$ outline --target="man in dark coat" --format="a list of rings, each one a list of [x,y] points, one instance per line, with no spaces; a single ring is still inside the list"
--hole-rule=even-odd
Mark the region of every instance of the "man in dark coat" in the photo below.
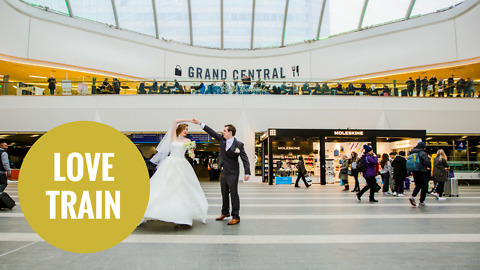
[[[397,192],[397,196],[401,197],[406,196],[402,193],[404,193],[404,182],[407,176],[407,170],[406,165],[405,152],[404,151],[400,151],[398,155],[396,156],[392,162],[393,172],[393,177],[395,184],[395,192]]]
[[[238,194],[239,166],[238,158],[241,158],[245,171],[244,181],[248,181],[250,177],[250,167],[247,155],[244,149],[244,144],[235,138],[236,129],[232,124],[225,125],[222,135],[219,134],[209,127],[196,119],[194,119],[193,123],[199,124],[205,132],[220,142],[220,147],[219,160],[218,162],[219,166],[222,170],[220,181],[222,197],[222,205],[221,216],[215,220],[220,221],[230,216],[230,211],[229,194],[231,198],[232,208],[231,214],[232,219],[227,225],[234,225],[240,222],[239,210],[240,208],[240,202]]]

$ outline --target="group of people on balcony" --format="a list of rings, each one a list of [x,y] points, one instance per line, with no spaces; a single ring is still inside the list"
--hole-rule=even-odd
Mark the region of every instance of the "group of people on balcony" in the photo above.
[[[438,80],[434,74],[429,80],[427,76],[424,76],[422,79],[419,75],[415,81],[411,77],[406,81],[407,87],[407,92],[408,96],[413,96],[415,88],[416,92],[416,96],[421,96],[423,93],[423,96],[433,96],[437,95],[443,97],[445,96],[450,97],[455,97],[455,87],[456,89],[456,97],[475,97],[475,90],[474,88],[476,83],[470,77],[465,80],[462,76],[455,82],[453,73],[446,81],[441,76]]]
[[[374,84],[360,83],[356,84],[350,83],[345,88],[340,82],[336,83],[314,83],[306,82],[302,84],[297,84],[293,82],[287,84],[286,82],[268,84],[259,77],[255,83],[249,76],[243,76],[240,83],[238,80],[228,83],[223,79],[219,86],[214,82],[207,84],[201,82],[197,85],[190,86],[182,85],[176,80],[171,83],[166,82],[159,84],[155,79],[151,82],[141,82],[137,87],[137,94],[263,94],[286,95],[360,95],[389,96],[394,95],[409,96],[468,97],[475,97],[475,88],[476,82],[470,78],[465,79],[461,76],[456,82],[452,74],[448,79],[440,78],[438,80],[434,74],[430,79],[425,75],[422,79],[419,75],[415,81],[411,77],[405,82],[406,88],[399,91],[398,88],[394,88],[394,94],[388,84],[383,84],[379,87]],[[113,78],[111,85],[107,77],[94,93],[103,94],[120,94],[121,88],[129,88],[126,86],[121,86],[121,82],[117,78]],[[55,83],[53,77],[49,79],[49,87],[52,93],[55,91]]]

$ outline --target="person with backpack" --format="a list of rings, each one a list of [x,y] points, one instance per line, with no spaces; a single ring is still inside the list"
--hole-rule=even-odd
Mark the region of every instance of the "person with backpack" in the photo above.
[[[374,153],[372,147],[368,146],[369,145],[364,145],[364,154],[358,162],[357,166],[357,170],[362,173],[364,178],[366,179],[367,185],[358,193],[356,195],[359,202],[361,201],[361,197],[369,188],[370,190],[369,202],[379,202],[374,197],[375,192],[376,180],[375,175],[376,177],[375,167],[378,163],[378,157]]]
[[[415,184],[415,188],[412,194],[412,196],[409,200],[412,206],[416,207],[415,197],[421,192],[419,207],[425,207],[425,201],[428,185],[430,175],[431,163],[430,158],[426,152],[426,144],[423,142],[419,142],[416,147],[413,148],[410,155],[407,160],[407,171],[412,172]]]

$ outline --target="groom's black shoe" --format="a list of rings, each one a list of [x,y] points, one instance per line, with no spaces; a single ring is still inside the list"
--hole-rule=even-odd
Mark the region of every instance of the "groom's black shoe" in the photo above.
[[[219,217],[215,219],[218,221],[220,221],[228,217],[230,217],[230,214],[223,215],[223,214]]]
[[[233,219],[227,224],[230,225],[235,225],[239,223],[240,221],[240,219]]]

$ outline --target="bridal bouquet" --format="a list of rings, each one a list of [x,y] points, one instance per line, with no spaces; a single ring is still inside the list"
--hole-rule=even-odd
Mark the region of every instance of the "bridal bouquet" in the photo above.
[[[186,149],[188,150],[192,149],[196,149],[196,145],[195,141],[191,141],[186,144]]]
[[[195,141],[191,141],[186,144],[186,149],[188,150],[188,154],[193,160],[194,156],[195,158],[194,149],[196,149],[196,145]]]

